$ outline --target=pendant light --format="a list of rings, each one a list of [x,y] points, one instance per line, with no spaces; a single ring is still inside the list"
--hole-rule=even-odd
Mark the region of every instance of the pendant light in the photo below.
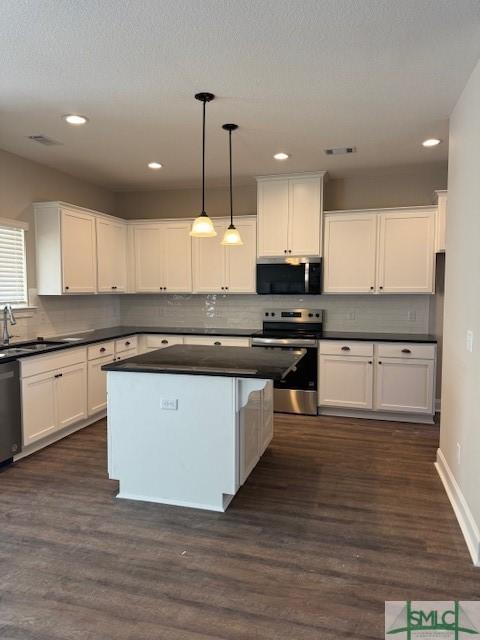
[[[202,207],[201,214],[194,220],[189,236],[201,238],[210,237],[215,237],[217,234],[211,220],[205,211],[205,127],[206,103],[212,101],[215,96],[211,93],[203,92],[195,95],[195,98],[203,103],[203,116],[202,139]]]
[[[229,133],[229,156],[230,178],[230,224],[224,234],[221,244],[229,246],[238,246],[244,245],[239,232],[233,224],[233,195],[232,172],[232,131],[238,129],[238,125],[234,124],[225,124],[221,127]]]

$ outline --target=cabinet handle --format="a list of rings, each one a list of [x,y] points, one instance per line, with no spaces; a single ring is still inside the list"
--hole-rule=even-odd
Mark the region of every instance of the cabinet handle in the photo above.
[[[65,290],[69,290],[69,286],[65,286]]]
[[[126,341],[125,344],[125,346],[130,346],[131,343],[128,341]]]
[[[379,286],[379,290],[383,290],[383,286]]]
[[[368,364],[371,365],[373,364],[373,361],[370,360],[369,362],[368,360]]]
[[[161,341],[161,344],[168,344],[168,340],[164,339]]]
[[[59,378],[63,376],[63,374],[61,373],[56,374],[54,376],[55,378]]]
[[[106,351],[106,348],[105,347],[101,347],[100,350],[101,354],[102,353]]]
[[[230,288],[227,286],[226,285],[225,290],[228,290]]]
[[[343,351],[349,351],[351,350],[350,347],[346,346],[342,346],[341,349]]]
[[[288,253],[291,254],[292,252],[292,250],[288,250]]]
[[[220,341],[216,341],[215,340],[214,345],[219,346],[223,345],[222,344]]]
[[[285,250],[284,248],[284,254],[288,253],[287,252],[286,248]]]
[[[382,361],[378,361],[378,365],[382,365]]]
[[[406,348],[405,348],[401,350],[401,352],[406,354],[410,354],[412,353],[410,349]]]
[[[111,288],[112,290],[116,290],[117,288],[117,286],[113,285]]]
[[[226,288],[223,286],[221,286],[221,290],[224,290]]]
[[[370,290],[374,291],[372,290],[374,290],[374,286],[370,286]]]

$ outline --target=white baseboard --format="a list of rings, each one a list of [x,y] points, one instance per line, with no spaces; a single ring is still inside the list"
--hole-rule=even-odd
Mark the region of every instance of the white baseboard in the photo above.
[[[458,522],[475,566],[480,566],[480,530],[471,512],[468,504],[441,450],[437,449],[437,459],[435,466],[451,503]]]
[[[318,415],[332,416],[337,417],[359,418],[364,419],[386,421],[405,422],[409,423],[434,424],[434,416],[427,414],[415,414],[403,413],[362,410],[356,410],[322,406],[318,408]]]

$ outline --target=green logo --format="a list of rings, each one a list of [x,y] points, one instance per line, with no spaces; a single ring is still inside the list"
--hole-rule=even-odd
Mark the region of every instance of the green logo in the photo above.
[[[480,617],[480,603],[476,602],[469,603],[460,601],[446,602],[418,602],[406,601],[398,612],[398,603],[386,603],[386,621],[385,638],[397,634],[397,639],[412,640],[417,637],[426,637],[424,632],[428,632],[428,639],[439,638],[457,640],[464,638],[464,634],[473,635],[480,635],[480,625],[473,623],[470,616]],[[395,611],[394,621],[390,621]],[[466,613],[467,604],[470,612]]]

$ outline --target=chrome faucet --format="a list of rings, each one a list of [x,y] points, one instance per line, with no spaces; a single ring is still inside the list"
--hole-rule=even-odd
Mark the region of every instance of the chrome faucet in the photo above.
[[[4,346],[8,345],[11,337],[8,330],[8,322],[9,320],[11,325],[16,325],[16,320],[11,306],[12,305],[8,304],[3,307],[3,328],[2,343]]]

